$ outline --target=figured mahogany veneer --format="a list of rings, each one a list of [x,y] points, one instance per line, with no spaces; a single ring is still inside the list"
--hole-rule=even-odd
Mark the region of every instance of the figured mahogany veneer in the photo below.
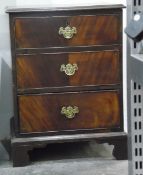
[[[120,22],[121,18],[118,14],[114,15],[113,14],[109,15],[102,15],[98,14],[100,15],[86,16],[82,16],[60,17],[48,17],[40,18],[42,17],[31,18],[33,17],[25,18],[17,18],[15,21],[15,39],[16,47],[19,48],[37,48],[54,47],[69,46],[92,45],[119,44],[120,42],[121,32],[120,34],[121,29]],[[78,33],[74,35],[72,39],[68,40],[67,40],[62,36],[60,36],[58,32],[60,27],[67,27],[65,26],[69,25],[72,27],[76,27]]]
[[[64,54],[59,53],[31,55],[18,55],[16,60],[17,68],[17,84],[19,89],[35,88],[49,87],[72,86],[97,85],[103,85],[116,84],[120,83],[120,63],[119,50],[114,50],[110,51],[105,51],[89,52],[67,53],[62,53]],[[70,63],[72,64],[77,63],[78,69],[73,76],[69,76],[64,73],[66,72],[60,72],[60,68],[62,64],[67,64]]]
[[[118,128],[120,125],[121,110],[119,102],[119,95],[118,91],[104,91],[102,92],[93,92],[71,93],[66,93],[48,94],[38,95],[20,96],[18,97],[19,105],[20,128],[20,132],[24,133],[27,132],[38,132],[55,131],[68,130],[87,129]],[[67,107],[68,106],[77,106],[79,109],[79,113],[75,114],[75,117],[71,119],[65,117],[65,115],[61,114],[61,110],[63,106]]]
[[[17,108],[16,119],[16,126],[18,135],[30,134],[39,132],[48,134],[49,132],[67,130],[65,131],[75,130],[78,134],[78,130],[103,129],[108,129],[113,128],[116,130],[122,130],[123,126],[122,111],[122,46],[122,12],[120,8],[115,9],[95,10],[88,11],[88,10],[63,11],[45,12],[38,13],[34,12],[18,13],[13,17],[12,26],[13,47],[14,49],[13,69],[15,85],[16,104]],[[78,117],[70,121],[60,117],[61,115],[59,111],[62,105],[64,106],[66,102],[67,105],[76,105],[80,106],[80,113],[77,115]],[[68,26],[75,27],[77,31],[72,38],[68,39],[64,38],[64,36],[59,34],[60,27],[64,28]],[[70,64],[76,64],[78,68],[72,76],[67,75],[65,72],[61,71],[61,65],[65,65]],[[72,121],[77,120],[77,125]]]

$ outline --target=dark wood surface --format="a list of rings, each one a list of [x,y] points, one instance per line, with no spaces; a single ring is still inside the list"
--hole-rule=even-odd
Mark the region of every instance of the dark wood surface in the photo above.
[[[27,13],[28,12],[18,13],[10,13],[10,21],[11,33],[12,45],[11,43],[12,49],[12,54],[13,58],[12,61],[13,73],[14,105],[15,114],[14,116],[15,130],[15,134],[19,136],[19,123],[20,125],[19,116],[19,111],[18,100],[17,95],[19,94],[23,95],[30,94],[34,94],[38,93],[39,94],[51,92],[55,93],[58,92],[66,92],[70,91],[72,92],[81,91],[86,92],[84,91],[107,90],[119,90],[121,93],[119,101],[121,112],[120,119],[120,131],[123,130],[123,120],[122,115],[123,117],[122,106],[122,49],[122,9],[118,7],[116,10],[111,8],[105,8],[94,10],[95,9],[89,10],[82,10],[52,11],[43,12],[39,13],[35,12]],[[116,84],[112,83],[108,84],[99,84],[93,84],[70,86],[66,85],[54,87],[52,86],[46,87],[42,86],[39,88],[18,88],[17,69],[17,63],[18,57],[28,57],[32,58],[35,54],[35,56],[42,55],[49,54],[49,55],[56,52],[58,54],[65,55],[70,52],[85,52],[94,51],[98,53],[102,51],[109,51],[109,47],[115,53],[117,52],[119,55],[119,63],[115,58],[114,61],[110,58],[113,61],[112,64],[119,64],[119,69],[112,71],[116,74],[118,71],[119,79],[115,78]],[[75,17],[80,17],[79,19],[83,17],[93,17],[98,19],[98,17],[107,18],[109,17],[117,20],[118,29],[116,29],[118,37],[116,39],[117,43],[112,42],[110,43],[106,42],[106,36],[104,39],[104,32],[101,34],[100,29],[96,29],[98,34],[99,31],[101,39],[106,45],[92,45],[88,42],[87,45],[77,46],[79,45],[67,45],[63,45],[56,47],[45,47],[39,46],[42,48],[17,48],[15,43],[16,31],[15,20],[44,19],[49,19],[54,17],[56,19],[62,19],[66,18],[67,19],[71,19]],[[34,36],[34,32],[25,40],[31,40],[30,38]],[[38,31],[43,30],[40,25]],[[49,37],[49,33],[46,33],[45,37]],[[109,41],[112,37],[112,33],[109,37]],[[100,82],[101,83],[102,77],[99,76]],[[94,31],[87,26],[88,30]],[[109,63],[111,68],[115,67]],[[108,32],[106,34],[110,32],[108,28],[108,23],[107,25]],[[33,26],[31,26],[31,27],[33,31]],[[96,79],[92,79],[93,82]],[[35,40],[33,43],[38,41]],[[106,77],[106,74],[103,75]],[[104,21],[105,23],[108,21]],[[112,29],[111,24],[110,27]],[[92,65],[93,67],[96,65]],[[84,39],[84,32],[83,37]],[[40,37],[40,35],[37,36]],[[91,81],[89,77],[89,80]],[[98,24],[97,27],[98,28]]]
[[[21,55],[17,56],[17,61],[16,59],[17,67],[17,83],[18,89],[38,88],[51,87],[72,86],[99,85],[104,85],[119,84],[121,80],[120,73],[120,59],[118,50],[111,51],[104,51],[92,52],[70,53],[65,53],[61,54],[56,53],[50,54],[27,55]],[[64,73],[66,72],[60,72],[60,68],[62,64],[67,65],[68,63],[73,64],[77,63],[78,69],[73,76],[69,76]]]
[[[112,132],[108,133],[101,133],[83,134],[65,135],[59,136],[61,135],[51,136],[38,137],[26,138],[12,138],[11,142],[12,148],[13,165],[14,167],[21,166],[25,166],[29,164],[30,164],[29,151],[32,151],[32,149],[37,148],[42,148],[46,147],[47,144],[54,143],[70,142],[89,141],[95,139],[97,143],[108,143],[111,145],[115,145],[114,149],[113,150],[113,156],[119,160],[119,159],[122,160],[127,159],[127,134],[123,132]],[[116,150],[117,147],[117,152]]]
[[[27,18],[19,18],[15,19],[15,37],[16,47],[19,48],[35,48],[56,47],[65,46],[96,45],[119,44],[121,31],[122,30],[121,25],[120,15],[118,14],[114,15],[110,14],[112,15],[81,16],[63,17],[48,17],[40,18],[36,17],[36,18],[31,17]],[[64,27],[65,28],[68,24],[72,27],[76,27],[77,31],[77,35],[76,33],[71,39],[66,39],[58,33],[60,27]]]
[[[24,143],[25,146],[27,144],[25,143],[34,142],[36,145],[39,142],[49,143],[53,143],[60,142],[58,143],[66,142],[83,141],[90,141],[92,139],[102,139],[100,140],[104,139],[111,140],[109,139],[115,138],[119,139],[121,137],[126,137],[127,135],[127,133],[123,132],[111,132],[107,133],[92,133],[76,134],[72,135],[68,134],[62,135],[43,136],[37,137],[25,137],[19,138],[17,137],[13,137],[11,142],[12,144],[16,144],[17,146],[17,143]]]
[[[104,91],[102,92],[95,92],[73,93],[63,93],[51,94],[27,96],[19,96],[19,107],[20,129],[20,133],[33,132],[59,131],[62,130],[71,130],[82,129],[105,128],[120,127],[120,118],[121,116],[119,100],[119,93],[116,91]],[[61,110],[64,105],[65,107],[72,106],[72,107],[77,106],[79,109],[79,113],[75,114],[75,117],[71,119],[67,119],[65,115],[61,114]]]
[[[102,45],[102,51],[109,47],[109,44],[115,48],[116,52],[119,47],[121,48],[122,40],[122,9],[118,7],[116,10],[111,8],[103,9],[105,8],[94,10],[95,9],[89,10],[70,10],[57,12],[55,11],[49,11],[42,13],[33,12],[29,13],[25,12],[21,13],[10,13],[10,22],[11,32],[12,44],[13,66],[13,78],[15,102],[15,132],[18,133],[19,131],[19,108],[17,98],[17,92],[19,93],[19,92],[24,95],[24,92],[39,94],[40,93],[45,93],[49,91],[50,90],[46,87],[41,86],[41,88],[37,88],[21,89],[21,93],[19,90],[17,91],[18,83],[17,74],[17,64],[18,57],[24,57],[28,56],[27,53],[29,53],[31,49],[32,49],[32,55],[29,55],[30,58],[33,57],[35,51],[35,55],[40,54],[38,55],[43,55],[49,52],[50,47],[43,47],[43,45],[39,46],[42,48],[30,48],[31,47],[18,49],[16,48],[15,37],[16,31],[15,20],[17,20],[46,19],[46,20],[52,18],[57,19],[58,17],[58,22],[63,20],[60,19],[70,19],[72,22],[72,18],[75,19],[73,18],[79,17],[79,19],[84,19],[84,17],[89,19],[90,17],[93,18],[97,19],[101,17],[104,19],[109,17],[117,20],[116,23],[117,21],[118,30],[116,27],[117,35],[120,37],[116,38],[117,42],[116,45],[114,42],[108,43],[109,42],[106,43],[106,40],[110,39],[110,36],[112,39],[112,34],[110,35],[108,39],[105,37],[104,39],[104,32],[100,33],[100,25],[98,26],[97,24],[97,33],[99,32],[100,35],[99,40],[103,41],[107,45]],[[118,89],[121,93],[122,81],[122,66],[121,51],[122,49],[119,49],[120,60],[119,61],[119,71],[120,69],[119,75],[120,73],[119,80],[116,84],[107,84],[107,86],[103,86],[100,83],[98,87],[96,84],[90,85],[92,84],[87,84],[84,89],[80,89],[80,86],[76,85],[77,86],[71,86],[70,87],[69,90],[71,91],[73,92],[79,90],[83,90],[83,92],[88,91],[98,90],[113,89]],[[54,49],[59,55],[61,49],[62,53],[65,48],[66,53],[67,51],[68,53],[68,49],[73,52],[77,51],[80,52],[80,49],[87,52],[94,48],[95,47],[96,52],[102,52],[97,50],[100,49],[99,45],[94,45],[94,46],[89,43],[86,44],[88,45],[86,45],[75,47],[71,45],[64,45],[67,47],[59,47],[58,52],[57,51],[57,47],[53,47],[53,52],[51,53],[54,53]],[[50,86],[50,88],[57,89],[52,91],[55,92],[64,92],[63,90],[64,88],[67,93],[68,89],[65,89],[70,86],[68,86],[64,86],[64,85],[60,87],[59,88]],[[123,127],[122,113],[121,116],[120,128],[124,128]],[[33,32],[26,40],[30,42],[30,38],[34,36]],[[112,29],[111,25],[108,26],[107,21],[103,20],[103,21],[106,23],[108,31],[109,31],[108,27]],[[122,97],[120,96],[121,97],[119,101],[122,112]],[[39,26],[39,29],[35,28],[38,30],[42,30],[42,26]],[[88,30],[94,31],[91,28],[87,26]],[[92,20],[89,20],[91,24],[93,25],[94,24]],[[49,37],[48,32],[47,34],[46,32],[45,37]],[[19,55],[16,55],[16,54],[18,50]],[[32,41],[34,43],[38,42],[35,40],[34,42]],[[31,25],[32,30],[33,30],[33,26]],[[114,59],[114,65],[116,59]],[[117,70],[114,69],[116,73]],[[40,38],[40,35],[37,36]],[[55,25],[54,23],[53,21],[53,25]],[[112,67],[112,65],[109,66]],[[31,30],[30,28],[29,31]],[[52,36],[51,34],[50,37]],[[24,54],[23,56],[21,55]],[[90,78],[89,79],[91,82]],[[44,53],[43,52],[44,49]]]
[[[122,4],[112,4],[108,5],[102,5],[82,6],[62,7],[55,7],[51,6],[53,7],[44,6],[38,7],[40,6],[36,7],[38,6],[28,7],[21,6],[17,7],[19,6],[11,7],[7,7],[6,10],[7,13],[17,13],[21,12],[19,13],[28,12],[46,12],[51,11],[49,12],[55,11],[53,12],[58,11],[62,11],[60,12],[65,11],[63,12],[68,11],[69,11],[69,10],[74,12],[74,11],[78,10],[82,11],[87,10],[89,11],[94,10],[100,10],[101,12],[102,8],[104,10],[109,9],[107,10],[111,9],[115,11],[122,8],[124,8],[126,7]]]
[[[14,100],[14,117],[11,125],[13,136],[18,138],[12,138],[12,157],[14,166],[23,166],[29,163],[29,158],[28,151],[36,147],[43,147],[49,143],[78,141],[96,139],[96,141],[107,142],[116,146],[113,153],[118,160],[124,154],[118,154],[120,151],[125,152],[126,149],[123,148],[126,134],[119,131],[123,131],[123,114],[122,91],[122,5],[109,5],[111,6],[51,8],[28,8],[10,9],[6,11],[10,13],[10,25],[11,37],[12,59],[13,82]],[[68,77],[62,72],[59,71],[61,64],[70,63],[77,63],[79,67],[74,76]],[[80,111],[73,119],[68,119],[63,115],[60,114],[61,106],[78,106]],[[59,27],[65,27],[69,25],[77,28],[77,32],[70,41],[58,34]],[[117,133],[110,133],[115,130]]]

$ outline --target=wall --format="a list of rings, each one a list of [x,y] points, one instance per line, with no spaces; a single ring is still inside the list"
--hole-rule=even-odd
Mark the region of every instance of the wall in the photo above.
[[[12,88],[11,90],[12,85],[11,76],[11,62],[10,45],[9,26],[8,14],[5,13],[5,10],[6,6],[12,6],[16,5],[16,0],[0,0],[0,140],[9,137],[10,130],[9,127],[9,120],[10,118],[13,114],[12,93]],[[6,153],[1,144],[0,145],[0,159],[2,158],[7,159],[8,157]]]
[[[27,6],[31,5],[35,5],[33,6],[39,5],[37,6],[42,5],[53,6],[57,5],[55,6],[73,6],[77,5],[75,6],[82,5],[93,5],[98,4],[96,5],[101,4],[122,4],[124,3],[125,5],[126,1],[127,0],[91,0],[87,2],[87,0],[47,0],[49,1],[45,0],[31,0],[27,1],[23,0],[16,0],[17,5],[19,6],[23,5],[21,6],[25,5],[23,6],[29,5]]]
[[[126,4],[125,0],[114,0],[90,0],[87,4],[87,0],[80,0],[76,1],[72,0],[73,1],[65,0],[36,0],[26,0],[28,1],[22,0],[0,0],[0,29],[0,140],[11,137],[10,136],[10,130],[9,123],[10,119],[13,115],[12,91],[11,70],[11,63],[10,44],[9,27],[8,14],[5,13],[5,7],[8,6],[16,6],[14,5],[23,6],[28,6],[32,5],[37,6],[41,5],[54,6],[65,6],[84,5],[105,4]],[[0,159],[7,159],[8,157],[1,144],[0,145]],[[124,53],[124,64],[123,62],[124,68],[124,89],[126,89],[126,66],[125,51]],[[124,91],[124,100],[125,106],[124,104],[125,114],[125,130],[127,130],[126,115],[126,91]],[[124,22],[125,24],[125,19]]]

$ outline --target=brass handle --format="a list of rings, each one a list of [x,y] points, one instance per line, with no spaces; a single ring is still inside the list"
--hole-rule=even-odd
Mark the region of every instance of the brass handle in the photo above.
[[[71,65],[70,63],[66,65],[62,64],[60,68],[61,73],[62,72],[65,72],[66,75],[70,76],[74,75],[76,70],[78,70],[78,67],[76,63],[72,65],[72,63]]]
[[[76,27],[70,27],[68,24],[68,26],[64,28],[65,27],[60,27],[59,30],[59,35],[64,35],[62,36],[66,39],[70,39],[74,36],[73,35],[77,33],[77,31]]]
[[[61,112],[61,114],[65,115],[65,117],[69,119],[74,118],[76,113],[79,113],[79,108],[77,106],[71,107],[73,106],[70,106],[66,107],[62,107]]]

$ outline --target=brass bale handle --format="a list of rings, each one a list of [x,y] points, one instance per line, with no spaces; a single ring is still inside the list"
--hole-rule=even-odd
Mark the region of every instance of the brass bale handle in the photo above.
[[[77,33],[77,31],[76,27],[70,27],[69,25],[67,26],[64,28],[65,27],[60,27],[59,30],[59,35],[64,35],[62,36],[66,39],[70,39],[74,36],[73,35]]]
[[[61,65],[60,70],[61,72],[65,72],[66,75],[70,76],[74,75],[76,70],[78,70],[78,67],[76,63],[74,64],[70,64],[70,63],[66,65],[64,64]]]
[[[77,106],[71,107],[73,106],[64,107],[66,106],[62,107],[61,112],[61,114],[65,115],[66,118],[71,119],[75,117],[75,114],[79,113],[79,108]]]

